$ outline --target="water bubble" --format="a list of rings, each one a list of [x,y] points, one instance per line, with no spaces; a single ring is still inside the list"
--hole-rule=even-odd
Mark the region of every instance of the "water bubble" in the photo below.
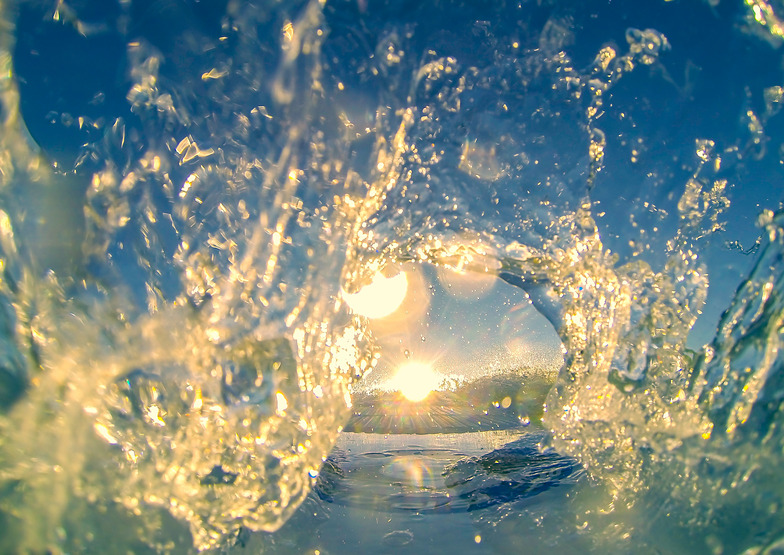
[[[222,372],[222,396],[227,405],[250,404],[271,414],[277,410],[277,402],[274,398],[281,385],[288,382],[290,376],[296,373],[296,363],[290,344],[285,338],[260,341],[251,341],[235,347],[221,368]]]
[[[159,375],[140,369],[135,369],[124,376],[115,381],[109,389],[108,404],[114,415],[122,419],[137,419],[149,424],[164,426],[165,422],[164,417],[169,413],[166,409],[168,404],[166,389],[163,381]]]

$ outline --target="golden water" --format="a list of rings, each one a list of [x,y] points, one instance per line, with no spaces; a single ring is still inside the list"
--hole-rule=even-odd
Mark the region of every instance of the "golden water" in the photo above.
[[[517,282],[558,330],[566,357],[545,403],[543,420],[555,449],[580,461],[605,494],[577,497],[572,508],[576,528],[589,530],[598,549],[607,542],[757,553],[781,540],[783,491],[776,473],[782,454],[780,330],[782,233],[777,194],[760,193],[755,211],[732,218],[757,219],[743,237],[760,235],[756,265],[734,295],[708,299],[708,287],[727,269],[707,261],[739,256],[733,266],[748,271],[751,258],[728,248],[717,259],[715,248],[742,242],[722,235],[754,169],[782,154],[776,132],[783,91],[773,78],[765,87],[746,86],[749,103],[730,119],[735,136],[661,128],[680,121],[663,109],[668,102],[695,109],[707,103],[694,67],[667,58],[691,59],[689,48],[652,27],[626,27],[618,7],[603,37],[586,39],[591,10],[569,2],[498,3],[481,10],[455,2],[418,8],[368,2],[255,5],[229,0],[210,26],[176,3],[150,7],[140,16],[127,1],[100,22],[80,13],[80,5],[1,4],[2,134],[0,141],[0,326],[2,330],[0,496],[5,521],[4,550],[73,551],[93,544],[102,522],[129,522],[115,540],[161,550],[192,541],[197,550],[230,545],[239,529],[275,531],[297,509],[350,415],[352,387],[384,354],[371,322],[344,303],[391,267],[425,264]],[[76,42],[110,34],[123,44],[124,67],[94,67],[95,74],[122,72],[122,111],[107,105],[101,118],[54,106],[53,129],[77,133],[73,152],[53,147],[26,122],[25,85],[36,71],[18,61],[19,48],[53,25]],[[777,55],[783,32],[778,3],[749,0],[727,17],[719,2],[693,2],[697,28],[728,17],[728,32],[758,56]],[[723,313],[713,340],[704,348],[686,343],[703,310]],[[171,518],[188,524],[191,538],[169,536]],[[29,12],[39,17],[39,30],[14,25]],[[650,0],[656,9],[668,10],[673,3]],[[660,145],[679,144],[672,156]]]

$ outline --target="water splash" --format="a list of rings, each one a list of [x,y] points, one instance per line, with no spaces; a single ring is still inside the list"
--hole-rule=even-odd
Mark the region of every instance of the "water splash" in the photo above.
[[[0,4],[3,132],[0,141],[0,408],[0,501],[7,527],[18,530],[0,544],[12,550],[77,550],[93,541],[99,528],[87,505],[98,503],[110,517],[135,523],[126,542],[171,549],[171,517],[185,523],[198,550],[230,545],[240,529],[275,530],[297,509],[350,413],[352,384],[379,360],[372,325],[343,304],[394,265],[427,263],[464,272],[491,274],[526,290],[533,305],[560,331],[566,361],[546,402],[544,418],[554,449],[579,460],[607,497],[578,497],[571,510],[583,520],[597,548],[619,539],[657,548],[666,536],[698,549],[761,550],[781,537],[781,491],[768,485],[781,454],[780,276],[782,237],[777,193],[742,190],[778,162],[780,87],[736,68],[741,78],[720,80],[729,100],[716,101],[698,70],[719,72],[720,45],[689,50],[682,61],[668,61],[691,33],[668,24],[677,9],[743,46],[756,63],[770,70],[779,38],[778,3],[748,2],[740,13],[717,1],[685,7],[653,0],[632,11],[632,28],[623,10],[568,2],[497,3],[489,7],[305,2],[292,6],[269,2],[265,9],[234,0],[212,6],[123,2],[107,11],[88,3],[43,10],[34,3]],[[103,53],[98,67],[122,67],[119,78],[57,57],[58,51]],[[747,530],[720,526],[735,509],[760,523]],[[725,310],[714,338],[704,349],[695,340]],[[734,284],[726,271],[749,275],[727,306]],[[729,125],[711,125],[717,114],[733,110]],[[763,238],[748,222],[762,210]]]

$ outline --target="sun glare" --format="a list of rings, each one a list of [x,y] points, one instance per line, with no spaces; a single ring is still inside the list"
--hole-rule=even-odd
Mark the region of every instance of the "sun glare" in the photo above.
[[[418,362],[410,362],[401,366],[393,377],[388,383],[389,387],[394,390],[398,390],[410,401],[417,402],[426,398],[430,393],[438,388],[443,380],[442,376],[435,372],[429,364]]]
[[[372,282],[357,292],[352,294],[343,292],[343,297],[353,312],[371,319],[380,319],[392,314],[402,303],[406,295],[408,284],[406,273],[402,272],[390,278],[386,277],[379,271],[374,277]]]

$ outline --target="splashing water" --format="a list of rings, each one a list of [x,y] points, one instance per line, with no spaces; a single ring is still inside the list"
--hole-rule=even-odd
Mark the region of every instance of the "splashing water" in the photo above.
[[[275,531],[296,511],[350,415],[352,386],[384,353],[368,321],[354,305],[371,282],[396,265],[426,265],[500,278],[522,289],[560,334],[565,356],[542,417],[552,448],[579,461],[604,494],[575,497],[561,534],[582,530],[596,548],[762,553],[781,549],[784,491],[776,474],[783,448],[781,342],[784,244],[780,199],[782,68],[783,6],[778,2],[499,2],[480,7],[460,2],[242,2],[84,2],[0,2],[0,108],[0,358],[0,547],[9,551],[79,550],[95,541],[105,523],[132,522],[111,538],[117,544],[165,550],[190,542],[199,550],[230,546],[240,529]],[[191,537],[170,537],[171,518],[188,524]],[[499,514],[494,525],[514,520],[514,513]]]

